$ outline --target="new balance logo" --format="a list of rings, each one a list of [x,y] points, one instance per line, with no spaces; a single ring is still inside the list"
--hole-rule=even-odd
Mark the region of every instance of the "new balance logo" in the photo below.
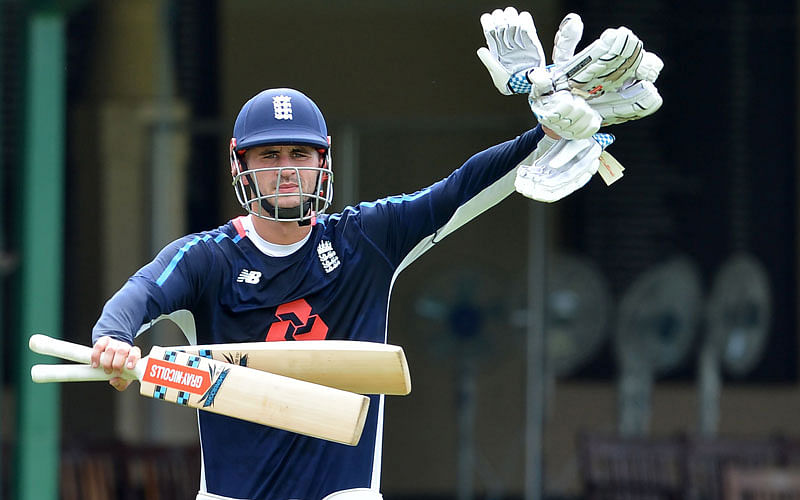
[[[261,271],[250,271],[244,268],[240,273],[236,281],[240,283],[258,284],[262,275]]]
[[[322,240],[318,246],[317,250],[321,264],[326,273],[330,273],[340,265],[340,261],[337,255],[333,249],[330,241]]]
[[[292,112],[291,97],[282,95],[273,97],[274,118],[278,120],[293,120]]]

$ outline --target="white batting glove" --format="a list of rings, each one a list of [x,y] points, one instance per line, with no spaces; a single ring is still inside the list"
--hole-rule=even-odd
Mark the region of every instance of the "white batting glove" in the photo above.
[[[568,139],[585,139],[590,137],[599,130],[602,120],[600,114],[591,108],[584,99],[565,90],[537,98],[529,97],[529,103],[540,124],[550,129],[563,138]]]
[[[597,134],[591,138],[575,140],[560,140],[538,158],[533,155],[518,166],[515,182],[516,191],[529,198],[548,203],[560,200],[585,185],[598,170],[600,163],[600,156],[604,149],[615,140],[611,134]]]
[[[627,28],[623,27],[605,30],[601,37],[576,55],[574,53],[583,33],[583,23],[577,14],[568,14],[562,21],[556,36],[553,54],[554,65],[545,68],[545,59],[530,14],[526,12],[519,13],[512,7],[482,15],[481,21],[488,48],[479,48],[478,55],[489,71],[498,90],[505,95],[512,93],[533,93],[535,97],[563,90],[573,90],[582,95],[586,93],[596,94],[616,90],[632,80],[645,80],[654,82],[664,64],[655,54],[645,51],[641,40]]]
[[[612,125],[643,118],[656,112],[661,107],[663,100],[654,84],[649,81],[640,80],[629,83],[615,92],[606,93],[598,97],[587,100],[589,106],[600,114],[603,126]]]
[[[489,72],[495,86],[504,95],[515,93],[527,93],[530,89],[530,84],[525,77],[526,72],[535,67],[545,67],[545,55],[537,34],[533,19],[529,12],[518,13],[514,7],[508,7],[504,10],[498,9],[482,15],[480,19],[487,45],[478,49],[477,54]]]
[[[534,68],[527,75],[533,86],[531,93],[536,97],[561,90],[575,90],[590,94],[594,94],[603,91],[614,91],[626,81],[635,76],[643,55],[641,40],[626,27],[606,29],[599,39],[571,58],[554,62],[553,66],[546,68]]]
[[[655,112],[661,107],[663,100],[652,82],[656,80],[663,66],[661,59],[653,53],[642,50],[640,60],[634,72],[629,68],[620,74],[623,80],[599,89],[593,87],[588,91],[576,87],[572,91],[584,97],[591,108],[597,111],[602,117],[602,125],[610,125],[642,118]],[[555,64],[568,66],[581,56],[573,55],[583,31],[583,24],[580,16],[571,12],[563,19],[555,36],[553,59]],[[604,35],[611,30],[607,30]]]

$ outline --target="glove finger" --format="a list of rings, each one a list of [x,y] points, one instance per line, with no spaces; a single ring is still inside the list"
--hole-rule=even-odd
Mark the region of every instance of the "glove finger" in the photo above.
[[[493,82],[497,89],[504,95],[510,95],[511,93],[507,85],[510,75],[506,69],[492,53],[486,47],[482,47],[477,50],[477,55],[489,72]]]
[[[484,33],[488,33],[494,31],[496,27],[495,21],[494,20],[494,16],[490,13],[483,13],[480,18],[481,25]]]
[[[530,101],[532,110],[542,124],[555,132],[562,137],[569,139],[573,139],[573,122],[575,117],[578,116],[574,108],[575,104],[573,96],[567,91],[560,91],[551,95],[538,99]]]
[[[498,52],[496,33],[496,27],[494,23],[494,17],[490,14],[486,13],[481,16],[480,20],[485,39],[490,50],[493,54],[497,54]]]
[[[535,38],[537,33],[534,21],[531,15],[528,11],[524,11],[519,14],[518,21],[519,26],[521,27],[523,31],[528,33],[531,38]]]
[[[564,188],[560,186],[555,187],[550,185],[547,173],[536,172],[525,169],[521,166],[518,170],[514,185],[517,192],[531,199],[542,202],[554,202],[566,196],[569,192],[564,193]]]
[[[578,53],[570,58],[561,65],[558,69],[559,73],[563,74],[565,78],[570,74],[569,79],[579,85],[586,84],[602,71],[606,71],[606,62],[601,59],[608,54],[608,47],[603,40],[597,39]],[[586,66],[582,66],[588,57],[592,62]]]
[[[632,31],[625,27],[615,28],[611,28],[604,31],[600,38],[607,48],[608,53],[611,55],[620,56],[625,58],[629,57],[637,50],[637,46],[641,45],[641,41]]]
[[[520,19],[518,17],[514,22],[512,29],[511,37],[509,37],[511,42],[514,47],[527,49],[532,47],[531,40],[530,36],[526,33],[525,27],[524,29],[520,23]]]
[[[548,114],[558,114],[564,116],[571,114],[573,110],[573,98],[569,91],[559,91],[547,96],[543,97],[540,101],[541,108]]]
[[[578,140],[563,140],[553,148],[554,150],[552,156],[543,158],[552,168],[560,168],[562,167],[573,158],[577,157],[584,150],[591,146],[590,142],[594,142],[587,139],[582,139]]]
[[[519,46],[517,38],[517,34],[519,30],[519,15],[517,11],[514,7],[508,7],[503,11],[503,15],[507,24],[503,40],[507,47],[512,50]]]
[[[559,176],[556,178],[546,178],[538,182],[531,183],[531,189],[532,193],[528,197],[539,201],[552,202],[557,201],[567,196],[587,184],[596,171],[596,166],[586,165],[581,165],[570,168],[569,177]],[[593,167],[595,172],[591,172]]]
[[[495,37],[498,44],[498,50],[505,52],[511,48],[506,39],[507,33],[509,30],[509,24],[504,11],[500,9],[495,9],[491,14],[494,27]]]
[[[582,177],[589,163],[584,156],[579,158],[573,158],[564,166],[558,169],[550,169],[546,177],[541,176],[540,184],[545,185],[552,189],[562,189],[567,186],[576,184],[576,179]]]
[[[643,116],[647,116],[657,111],[661,107],[663,103],[663,99],[661,95],[656,90],[654,94],[649,95],[650,102],[648,104],[646,108],[646,114]]]
[[[560,116],[567,126],[571,136],[577,138],[586,138],[598,130],[603,117],[593,109],[582,98],[574,96],[566,91],[561,91],[557,94],[565,93],[564,97],[555,102],[551,109],[552,113]]]
[[[584,140],[561,140],[557,143],[532,165],[521,164],[516,172],[515,189],[526,197],[540,201],[551,202],[561,199],[587,184],[599,166],[599,156],[602,149],[593,138]]]
[[[632,100],[637,101],[642,99],[646,99],[648,94],[653,94],[657,95],[658,93],[657,89],[653,83],[649,81],[642,80],[636,82],[632,85],[618,91],[619,96],[625,100]]]
[[[513,20],[506,28],[503,33],[503,43],[507,50],[512,51],[521,47],[518,33],[519,31],[518,26],[514,25]]]
[[[639,80],[644,80],[652,82],[655,82],[664,66],[663,62],[656,54],[643,50],[642,59],[636,71],[636,78]]]
[[[598,113],[595,112],[591,113],[586,113],[576,116],[570,129],[572,132],[574,137],[583,139],[591,136],[599,130],[602,120],[602,119]]]
[[[538,36],[534,21],[530,13],[525,11],[520,14],[520,39],[524,47],[531,47],[535,49],[538,57],[537,61],[539,66],[544,66],[546,60],[543,47]]]
[[[529,12],[523,11],[517,18],[518,29],[517,30],[516,39],[521,46],[526,47],[535,47],[538,43],[538,38],[535,26],[532,18]]]
[[[592,138],[574,139],[568,142],[578,143],[570,150],[564,150],[560,152],[559,162],[563,164],[570,164],[571,168],[574,172],[579,172],[592,167],[592,162],[597,161],[602,151],[602,147]],[[596,167],[595,165],[592,174],[596,172]],[[569,153],[572,156],[565,156]],[[574,177],[574,173],[569,176]]]
[[[634,76],[642,57],[642,43],[629,29],[623,28],[605,30],[600,40],[602,45],[608,46],[606,53],[599,56],[597,63],[592,63],[586,71],[587,76],[593,74],[593,78],[605,81],[604,87],[608,90],[613,90],[630,78]]]
[[[492,34],[498,46],[498,50],[505,50],[504,35],[507,25],[503,11],[499,9],[495,9],[491,14]]]
[[[610,92],[592,100],[592,106],[603,118],[603,124],[607,125],[621,123],[631,120],[639,119],[648,116],[658,110],[663,105],[663,100],[654,84],[648,81],[638,81],[633,84],[616,92]]]
[[[641,81],[637,85],[641,90],[634,98],[625,102],[629,104],[623,111],[627,111],[628,115],[627,120],[643,118],[656,112],[663,105],[663,99],[656,88],[651,82],[645,81]],[[617,110],[616,106],[612,109]]]
[[[638,50],[629,57],[624,60],[620,65],[604,75],[599,76],[613,84],[617,84],[613,86],[615,88],[632,78],[635,74],[637,69],[640,64],[642,57],[641,44]],[[607,89],[612,88],[607,85],[606,84]]]
[[[569,60],[574,54],[575,49],[582,36],[584,25],[579,15],[574,13],[569,13],[563,19],[555,36],[553,52],[553,62],[558,64]]]
[[[496,31],[501,31],[505,29],[508,24],[505,15],[504,11],[500,9],[495,9],[491,14],[493,26]]]

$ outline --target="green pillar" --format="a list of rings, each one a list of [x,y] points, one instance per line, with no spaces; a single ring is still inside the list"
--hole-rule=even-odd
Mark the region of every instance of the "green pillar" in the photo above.
[[[0,332],[4,331],[4,325],[9,324],[4,308],[5,300],[5,292],[7,280],[6,274],[11,271],[4,268],[6,264],[4,261],[7,257],[6,238],[6,226],[0,227]],[[7,382],[3,374],[5,373],[4,358],[4,351],[7,340],[0,337],[0,388],[4,389]],[[7,171],[4,167],[2,155],[0,155],[0,198],[5,193],[4,188],[5,175]],[[0,455],[0,478],[7,476],[4,473],[8,465],[6,460]],[[0,204],[0,226],[5,220],[5,213],[7,201]],[[3,148],[4,127],[6,125],[0,119],[0,152]],[[6,33],[3,28],[2,17],[2,9],[0,9],[0,40],[5,40]],[[3,99],[0,91],[0,116],[4,116]],[[2,68],[5,62],[0,54],[0,80],[3,77]],[[4,414],[5,408],[0,400],[0,415]],[[0,429],[4,428],[5,423],[0,416]],[[0,489],[0,500],[2,500],[3,494],[2,489]]]
[[[18,432],[15,493],[18,500],[58,500],[58,471],[60,452],[60,390],[58,384],[32,384],[29,374],[31,365],[46,360],[41,356],[32,354],[27,347],[27,337],[38,332],[61,338],[62,274],[64,194],[65,37],[64,14],[56,9],[41,10],[30,13],[27,28],[27,63],[25,86],[23,171],[21,225],[20,325],[18,389]]]

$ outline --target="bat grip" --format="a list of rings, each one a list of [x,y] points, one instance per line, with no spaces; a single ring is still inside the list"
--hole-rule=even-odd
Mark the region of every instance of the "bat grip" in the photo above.
[[[39,334],[31,335],[29,342],[29,347],[32,351],[40,354],[53,356],[81,363],[90,364],[92,349],[85,346],[53,338]]]
[[[117,375],[108,374],[100,367],[96,368],[83,364],[66,364],[60,365],[40,364],[32,366],[31,371],[31,379],[37,383],[60,382],[73,382],[102,381],[109,380]],[[130,380],[135,380],[136,378],[132,372],[126,371],[120,377]]]

